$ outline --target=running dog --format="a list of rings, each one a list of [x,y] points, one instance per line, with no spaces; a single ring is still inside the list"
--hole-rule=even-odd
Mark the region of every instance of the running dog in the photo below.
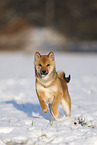
[[[58,110],[58,105],[61,103],[66,113],[67,117],[70,117],[71,111],[71,101],[70,96],[68,90],[67,83],[69,83],[70,79],[70,74],[69,77],[65,77],[65,73],[62,71],[60,71],[56,72],[55,65],[54,57],[54,53],[52,51],[47,55],[42,55],[38,52],[35,53],[35,59],[34,63],[35,67],[36,85],[36,92],[41,106],[44,113],[46,113],[50,108],[50,111],[55,120],[58,120],[59,113]]]

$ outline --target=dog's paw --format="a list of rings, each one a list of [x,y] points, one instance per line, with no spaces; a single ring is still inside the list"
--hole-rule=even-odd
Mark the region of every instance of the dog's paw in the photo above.
[[[44,113],[48,112],[49,108],[48,110],[48,107],[44,108],[43,111]]]
[[[54,118],[55,122],[56,121],[58,120],[59,112],[55,115],[51,109],[51,113]]]
[[[56,110],[54,110],[52,111],[55,117],[58,118],[59,114],[58,110],[54,111]]]

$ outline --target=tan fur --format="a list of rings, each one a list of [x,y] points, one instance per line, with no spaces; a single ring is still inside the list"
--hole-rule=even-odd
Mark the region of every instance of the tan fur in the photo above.
[[[58,109],[58,105],[61,103],[65,111],[67,116],[69,117],[71,112],[71,101],[70,96],[68,90],[67,84],[64,78],[64,75],[65,73],[61,71],[57,73],[55,67],[54,55],[53,52],[51,52],[47,55],[40,55],[39,51],[38,53],[37,51],[35,54],[35,59],[34,63],[35,67],[36,83],[36,90],[40,103],[41,106],[44,113],[46,113],[48,111],[48,107],[47,105],[48,103],[49,107],[51,113],[55,120],[57,120],[59,115]]]

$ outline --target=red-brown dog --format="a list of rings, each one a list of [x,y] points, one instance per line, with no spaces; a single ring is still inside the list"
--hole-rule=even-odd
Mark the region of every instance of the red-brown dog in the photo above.
[[[52,52],[51,52],[47,55],[40,55],[39,51],[38,53],[37,51],[35,54],[35,63],[34,61],[35,66],[36,84],[36,90],[40,103],[41,106],[44,113],[46,113],[48,111],[48,107],[47,104],[49,104],[49,108],[51,113],[55,120],[57,120],[59,115],[58,109],[58,105],[61,103],[65,111],[67,116],[70,117],[71,109],[71,101],[70,96],[68,90],[67,84],[70,80],[70,74],[68,78],[65,77],[65,73],[62,71],[56,72],[55,65],[54,57],[54,53]]]

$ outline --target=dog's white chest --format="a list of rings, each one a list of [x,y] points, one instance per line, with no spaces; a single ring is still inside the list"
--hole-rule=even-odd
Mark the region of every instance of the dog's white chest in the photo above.
[[[39,84],[37,86],[38,91],[40,91],[44,92],[46,101],[48,103],[52,103],[54,98],[54,96],[58,89],[56,85],[52,86],[46,88]]]
[[[53,88],[49,88],[51,89],[46,89],[45,94],[47,104],[48,103],[52,103],[54,98],[54,92]]]

